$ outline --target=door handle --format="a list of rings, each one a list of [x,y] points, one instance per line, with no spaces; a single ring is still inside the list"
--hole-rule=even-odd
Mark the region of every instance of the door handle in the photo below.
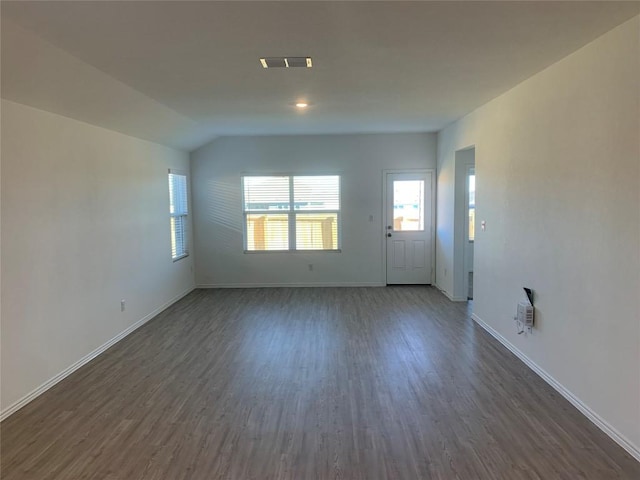
[[[387,233],[387,237],[392,237],[392,234],[391,233]]]

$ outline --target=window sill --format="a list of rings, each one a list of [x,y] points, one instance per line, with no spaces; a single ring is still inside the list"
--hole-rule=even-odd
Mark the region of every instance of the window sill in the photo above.
[[[243,253],[248,254],[276,254],[281,253],[279,254],[285,253],[290,254],[288,253],[295,254],[307,254],[312,253],[310,254],[321,253],[342,253],[342,249],[337,249],[333,250],[250,250],[244,250]]]
[[[172,260],[174,263],[189,256],[189,254],[188,252],[184,254],[176,257],[174,258],[172,258]]]

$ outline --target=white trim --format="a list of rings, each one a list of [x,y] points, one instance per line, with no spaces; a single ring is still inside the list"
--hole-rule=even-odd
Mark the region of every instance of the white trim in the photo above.
[[[385,284],[378,282],[316,282],[317,283],[310,282],[294,283],[240,283],[210,284],[198,284],[196,288],[210,289],[221,288],[255,288],[300,287],[386,287]]]
[[[471,315],[473,320],[509,350],[575,407],[593,423],[638,461],[640,461],[640,448],[635,445],[565,387],[548,373],[529,358],[512,344],[504,337],[475,314],[475,313]]]
[[[437,284],[435,284],[436,288],[450,300],[450,301],[455,302],[464,302],[468,301],[468,298],[464,297],[455,297],[451,295],[445,290]]]
[[[189,256],[189,252],[187,251],[181,255],[176,257],[172,259],[172,262],[176,262],[180,260]]]
[[[197,287],[191,287],[184,292],[176,296],[123,331],[67,368],[50,379],[8,407],[0,413],[0,421],[4,420],[48,390],[77,370],[101,354],[109,348],[128,335],[142,326],[161,312],[193,291]]]

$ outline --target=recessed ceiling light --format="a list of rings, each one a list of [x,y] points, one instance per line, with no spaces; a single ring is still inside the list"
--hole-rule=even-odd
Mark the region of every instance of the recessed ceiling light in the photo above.
[[[298,108],[302,109],[308,107],[308,103],[302,102],[298,102],[294,105]]]

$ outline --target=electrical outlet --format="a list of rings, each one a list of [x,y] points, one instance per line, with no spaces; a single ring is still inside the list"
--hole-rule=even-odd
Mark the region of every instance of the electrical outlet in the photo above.
[[[121,311],[122,312],[126,311],[125,310],[125,301],[123,298],[120,303]]]
[[[313,264],[308,264],[308,267],[309,271],[313,271]]]

